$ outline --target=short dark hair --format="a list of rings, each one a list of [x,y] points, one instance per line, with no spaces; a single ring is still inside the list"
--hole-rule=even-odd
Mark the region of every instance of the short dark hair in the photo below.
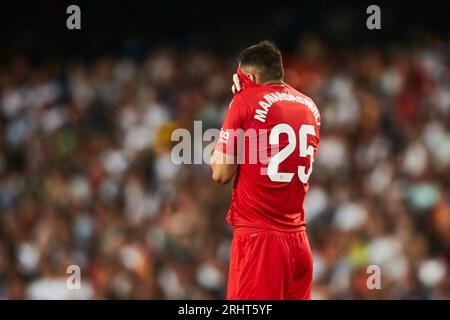
[[[238,59],[238,63],[242,66],[253,66],[261,69],[261,81],[265,82],[271,80],[282,80],[284,76],[284,72],[283,67],[281,51],[277,48],[275,44],[269,41],[263,41],[247,48],[241,52]]]

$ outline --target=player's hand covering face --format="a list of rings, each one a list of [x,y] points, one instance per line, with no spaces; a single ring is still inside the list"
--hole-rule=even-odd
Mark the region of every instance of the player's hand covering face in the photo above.
[[[235,94],[239,92],[246,87],[256,84],[253,81],[238,68],[235,74],[233,74],[232,81],[233,79],[233,84],[231,89],[234,95]]]
[[[241,88],[239,79],[237,73],[236,73],[234,74],[233,75],[233,84],[231,88],[233,94],[235,94],[240,91],[241,91]]]

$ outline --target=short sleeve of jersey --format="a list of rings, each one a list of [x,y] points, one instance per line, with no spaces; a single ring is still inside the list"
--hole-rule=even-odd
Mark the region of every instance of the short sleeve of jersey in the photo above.
[[[245,130],[245,125],[247,121],[249,113],[247,105],[243,100],[240,94],[238,94],[233,97],[228,109],[220,132],[220,136],[218,142],[215,147],[215,149],[225,154],[233,156],[237,156],[238,140],[237,138],[240,130]]]

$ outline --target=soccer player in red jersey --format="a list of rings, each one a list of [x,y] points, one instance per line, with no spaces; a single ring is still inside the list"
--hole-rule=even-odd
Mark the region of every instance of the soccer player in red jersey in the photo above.
[[[237,73],[241,90],[235,94],[227,112],[221,131],[220,137],[211,158],[212,178],[216,183],[227,184],[236,175],[233,186],[231,206],[227,215],[227,222],[233,226],[233,236],[229,272],[227,299],[310,299],[312,283],[312,256],[306,233],[305,214],[303,205],[319,141],[320,121],[319,111],[312,100],[283,82],[284,73],[280,51],[270,42],[265,41],[243,50],[238,59],[239,66]]]

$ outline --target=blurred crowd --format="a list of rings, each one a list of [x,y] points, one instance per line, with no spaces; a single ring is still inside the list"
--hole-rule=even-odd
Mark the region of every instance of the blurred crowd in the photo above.
[[[177,165],[171,162],[171,132],[176,128],[192,129],[194,120],[203,120],[203,129],[220,127],[231,96],[231,77],[236,67],[235,57],[227,57],[204,50],[165,47],[150,50],[144,58],[106,57],[34,64],[21,56],[0,65],[0,298],[15,299],[216,299],[225,297],[230,245],[232,232],[224,219],[230,202],[230,188],[212,184],[208,165]],[[411,45],[385,45],[378,47],[330,48],[316,36],[301,37],[296,52],[285,54],[286,82],[313,98],[322,114],[321,141],[305,205],[308,232],[314,258],[313,299],[450,299],[450,44],[434,39]],[[81,290],[69,290],[66,286],[70,264],[81,267]],[[381,272],[381,288],[372,290],[367,287],[369,265],[376,265]]]

